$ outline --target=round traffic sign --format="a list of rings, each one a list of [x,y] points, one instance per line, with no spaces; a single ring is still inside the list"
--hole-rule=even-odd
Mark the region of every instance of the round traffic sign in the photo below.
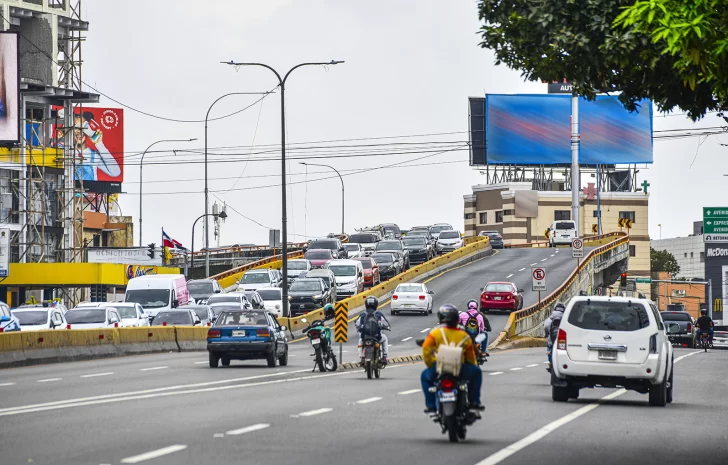
[[[603,294],[603,291],[601,287],[596,287],[594,291],[595,295],[600,296]]]
[[[537,280],[543,280],[545,277],[545,269],[541,268],[535,268],[533,271],[533,278]]]
[[[583,242],[582,240],[577,238],[572,241],[572,247],[576,249],[580,249],[583,248]]]

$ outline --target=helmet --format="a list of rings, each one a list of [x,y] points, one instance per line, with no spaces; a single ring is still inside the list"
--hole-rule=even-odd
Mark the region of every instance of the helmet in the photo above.
[[[378,299],[376,297],[372,296],[368,296],[365,300],[365,310],[370,313],[375,311],[378,309],[379,303]]]
[[[441,323],[445,324],[449,327],[456,327],[459,321],[460,316],[458,311],[456,307],[449,304],[444,304],[438,311],[438,317]]]
[[[328,314],[330,312],[334,313],[334,307],[330,302],[323,307],[323,311]]]
[[[477,309],[478,307],[478,303],[476,300],[472,299],[468,301],[467,306],[468,310],[473,309]]]
[[[557,302],[554,307],[554,310],[557,311],[562,311],[562,313],[565,309],[565,305],[561,302]]]
[[[700,311],[701,315],[707,315],[707,309],[701,309]]]

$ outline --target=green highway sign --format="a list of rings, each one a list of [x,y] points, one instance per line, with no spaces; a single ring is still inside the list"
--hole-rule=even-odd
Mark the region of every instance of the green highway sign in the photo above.
[[[728,234],[728,207],[703,207],[703,234]]]
[[[636,277],[635,280],[636,283],[651,283],[652,281],[653,280],[649,277]]]

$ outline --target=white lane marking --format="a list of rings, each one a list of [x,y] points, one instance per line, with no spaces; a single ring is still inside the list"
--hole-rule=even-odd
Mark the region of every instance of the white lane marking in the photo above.
[[[515,371],[522,370],[522,368],[520,367],[514,367],[516,368],[511,368],[510,371]]]
[[[402,339],[402,342],[404,342],[408,341],[412,339],[412,337],[408,337],[404,339]]]
[[[673,363],[676,363],[688,357],[696,354],[702,352],[700,351],[695,351],[681,356],[676,359],[675,359]]]
[[[313,416],[326,413],[333,411],[333,408],[320,408],[322,409],[318,409],[300,413],[296,415],[292,415],[292,417],[306,417]]]
[[[257,424],[242,428],[234,430],[228,431],[224,434],[229,435],[239,435],[264,429],[268,428],[272,425],[265,423],[260,423],[262,424]]]
[[[545,258],[540,261],[543,262],[547,261],[547,258]]]
[[[143,372],[148,371],[152,371],[157,370],[166,369],[169,367],[167,366],[159,366],[157,367],[153,367],[140,369],[139,371]]]
[[[548,361],[544,361],[543,364],[549,364],[549,362]]]
[[[490,376],[494,376],[499,375],[505,373],[500,371],[499,372],[495,372],[489,373]]]
[[[37,380],[37,382],[41,383],[52,382],[62,380],[62,378],[48,378],[50,379],[45,379]]]
[[[558,253],[559,251],[560,250],[556,250],[555,253]]]
[[[381,397],[372,397],[370,398],[365,399],[357,401],[356,400],[356,404],[366,404],[378,401],[382,399]]]
[[[197,365],[202,364],[207,364],[210,362],[208,361],[197,361],[199,362],[195,362],[193,363]]]
[[[125,458],[121,460],[121,463],[127,463],[134,464],[152,459],[173,453],[186,449],[188,447],[185,445],[174,445],[152,451],[142,454],[135,456]]]
[[[536,263],[533,263],[529,266],[536,266],[537,265],[537,261]]]
[[[540,365],[538,364],[529,364],[531,365],[527,365],[527,367],[536,367]]]
[[[506,279],[510,278],[514,275],[512,274],[511,274],[507,276]]]
[[[551,257],[554,257],[555,255],[556,254],[551,254]]]
[[[17,383],[12,382],[8,382],[6,383],[0,383],[0,387],[9,386],[15,385]]]
[[[514,454],[542,439],[549,434],[564,425],[595,409],[600,406],[602,402],[608,401],[620,396],[627,392],[625,389],[621,389],[601,398],[598,402],[587,405],[571,413],[548,424],[533,433],[487,457],[475,465],[495,465],[500,463]]]
[[[527,268],[522,268],[517,271],[521,272],[519,271],[523,271]]]
[[[409,395],[417,393],[422,392],[421,389],[411,389],[413,390],[402,391],[397,394],[398,395]]]
[[[426,328],[421,331],[419,332],[423,333],[427,332],[431,330],[431,328]]]
[[[93,374],[81,375],[80,378],[90,378],[104,376],[112,375],[115,373],[113,372],[106,372],[102,373],[97,373]]]

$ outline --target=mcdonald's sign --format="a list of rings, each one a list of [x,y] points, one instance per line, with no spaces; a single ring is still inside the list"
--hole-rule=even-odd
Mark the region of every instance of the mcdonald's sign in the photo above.
[[[715,315],[715,313],[723,313],[722,298],[715,298],[713,303],[713,307],[712,312],[713,310],[713,315]]]

